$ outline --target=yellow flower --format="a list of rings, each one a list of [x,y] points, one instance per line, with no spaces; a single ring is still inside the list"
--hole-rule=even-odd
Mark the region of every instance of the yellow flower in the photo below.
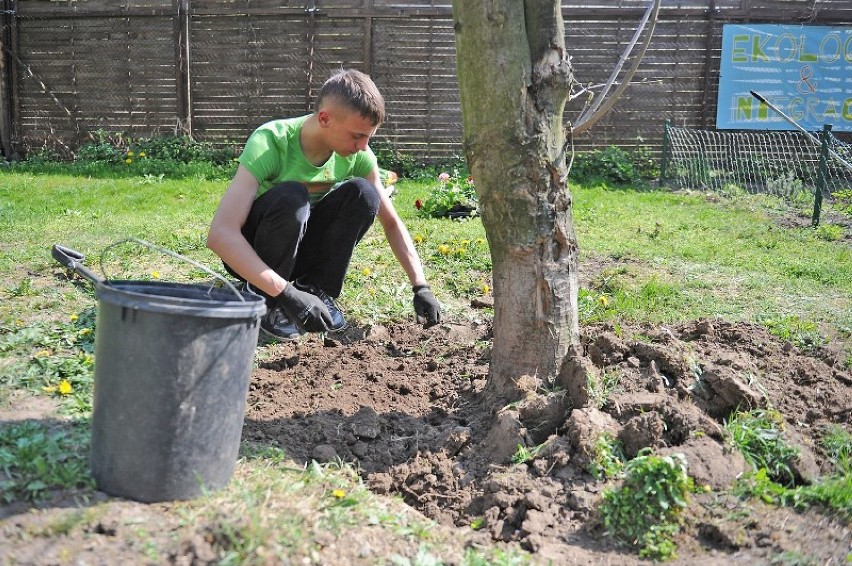
[[[49,350],[42,350],[35,352],[33,357],[37,358],[46,357],[50,356],[51,354]]]
[[[125,163],[129,165],[130,164],[132,163],[132,159],[128,158],[126,160],[125,158]]]
[[[79,331],[79,335],[81,336],[85,336],[91,333],[91,328],[84,328]]]
[[[74,322],[78,320],[79,316],[76,314],[71,314],[69,318],[70,318],[71,322]]]
[[[71,393],[73,389],[71,383],[66,380],[62,380],[59,384],[58,389],[59,393],[63,395],[67,395]]]
[[[369,277],[370,276],[372,272],[371,271],[368,267],[364,267],[366,268],[363,268],[362,273],[365,277]]]
[[[609,304],[609,300],[607,296],[605,295],[601,295],[598,299],[598,303],[603,307],[607,307]]]
[[[487,294],[490,292],[490,288],[488,284],[484,283],[482,283],[480,287],[480,289],[483,294]]]
[[[377,290],[374,288],[369,288],[368,291],[371,295],[375,295],[377,294]]]
[[[336,498],[340,499],[344,497],[345,497],[346,494],[344,490],[340,489],[336,489],[332,491],[332,495]]]
[[[418,234],[416,234],[413,238],[414,241],[419,244],[420,242],[421,244],[424,240],[424,238],[422,235]]]
[[[477,246],[478,245],[482,245],[486,243],[486,240],[482,238],[478,238],[476,241]]]
[[[56,391],[56,387],[54,386],[46,386],[42,387],[42,390],[47,393],[53,393]]]
[[[143,158],[147,156],[146,152],[142,151],[140,151],[138,155],[138,157]]]
[[[469,245],[470,243],[470,241],[465,239],[460,242],[461,246],[465,247]]]
[[[437,251],[442,255],[446,255],[450,253],[450,247],[447,245],[443,244],[438,246]]]
[[[134,156],[134,152],[132,151],[128,151],[126,155],[128,156],[126,157],[132,157]]]
[[[466,248],[462,247],[458,248],[454,251],[454,252],[456,256],[460,257],[464,256],[466,252]]]
[[[152,278],[157,279],[159,279],[161,275],[157,270],[151,272],[151,274]]]

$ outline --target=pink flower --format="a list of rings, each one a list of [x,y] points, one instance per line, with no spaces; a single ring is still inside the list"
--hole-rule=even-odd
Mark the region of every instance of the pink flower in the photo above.
[[[449,181],[450,177],[449,173],[443,172],[438,176],[439,181],[444,182],[445,182]]]

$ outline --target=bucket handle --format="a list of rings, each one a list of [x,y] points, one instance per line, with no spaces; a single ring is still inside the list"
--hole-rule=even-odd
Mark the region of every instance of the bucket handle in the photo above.
[[[238,298],[240,302],[245,302],[245,299],[235,286],[224,277],[210,269],[202,264],[166,248],[154,244],[138,238],[132,237],[115,242],[104,248],[100,256],[100,261],[101,271],[105,276],[107,281],[110,280],[104,267],[104,258],[107,251],[119,245],[130,242],[138,244],[184,261],[196,267],[224,283]]]

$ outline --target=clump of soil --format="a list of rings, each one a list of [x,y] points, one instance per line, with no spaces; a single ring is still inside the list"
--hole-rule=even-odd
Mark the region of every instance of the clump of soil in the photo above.
[[[806,353],[751,324],[705,321],[659,327],[585,327],[582,341],[584,362],[599,374],[618,372],[618,386],[600,407],[574,407],[564,394],[537,395],[535,379],[518,385],[527,395],[509,408],[492,404],[486,394],[491,332],[488,323],[446,324],[427,330],[408,323],[362,329],[353,343],[312,337],[298,344],[275,346],[253,375],[243,439],[282,447],[297,462],[342,460],[356,463],[367,485],[379,494],[400,494],[408,504],[445,525],[467,526],[476,521],[494,541],[518,542],[541,557],[563,563],[578,559],[577,550],[624,564],[634,559],[631,552],[604,535],[596,510],[605,484],[588,473],[596,437],[604,429],[620,440],[628,457],[649,446],[661,453],[684,453],[694,480],[715,490],[697,497],[680,543],[680,558],[687,563],[698,558],[762,561],[786,552],[806,556],[818,563],[843,563],[852,541],[847,525],[813,510],[803,513],[749,502],[746,510],[737,499],[717,495],[748,468],[744,458],[728,446],[722,432],[723,421],[736,409],[773,407],[785,417],[788,440],[802,451],[793,471],[801,483],[832,471],[815,441],[832,424],[848,425],[852,419],[852,376],[830,349]],[[520,465],[510,461],[519,444],[530,449],[543,444],[535,459]]]

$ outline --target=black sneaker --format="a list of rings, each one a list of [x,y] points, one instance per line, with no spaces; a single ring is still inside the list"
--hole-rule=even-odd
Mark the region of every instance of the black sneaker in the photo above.
[[[267,336],[275,340],[282,342],[287,342],[299,339],[303,333],[295,323],[291,321],[285,312],[280,307],[272,307],[268,311],[261,319],[260,324],[260,330]]]
[[[329,332],[335,332],[343,330],[347,327],[347,323],[341,310],[337,307],[332,298],[323,291],[317,288],[312,285],[299,282],[296,282],[296,287],[302,290],[310,293],[321,299],[327,308],[333,322],[329,328]]]

